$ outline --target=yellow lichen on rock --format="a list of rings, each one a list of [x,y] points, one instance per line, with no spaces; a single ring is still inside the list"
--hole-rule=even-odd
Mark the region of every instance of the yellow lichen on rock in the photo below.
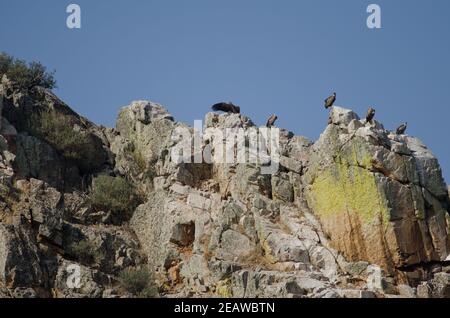
[[[261,242],[261,246],[264,252],[264,256],[269,263],[274,264],[278,261],[276,257],[274,257],[273,252],[267,241],[268,240],[265,240]]]
[[[224,298],[231,298],[233,297],[232,286],[232,282],[230,278],[219,281],[216,285],[216,293],[219,297]]]
[[[362,222],[367,223],[371,222],[375,219],[379,219],[381,214],[382,221],[386,224],[389,219],[388,210],[383,198],[378,189],[374,174],[366,168],[362,168],[358,165],[356,152],[354,150],[349,161],[347,157],[337,157],[334,165],[319,173],[311,187],[312,202],[315,212],[321,217],[325,218],[331,214],[336,214],[348,212],[355,213],[360,216]],[[364,166],[370,163],[370,157],[367,155],[363,157]]]

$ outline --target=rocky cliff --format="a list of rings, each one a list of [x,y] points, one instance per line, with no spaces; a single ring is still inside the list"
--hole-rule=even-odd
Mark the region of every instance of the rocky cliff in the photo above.
[[[172,137],[179,128],[194,130],[175,121],[163,106],[147,101],[134,102],[121,110],[114,129],[97,126],[74,112],[51,92],[39,87],[25,90],[3,76],[0,86],[1,117],[0,144],[0,296],[5,297],[289,297],[450,297],[450,275],[449,196],[437,159],[417,138],[396,135],[384,129],[380,123],[364,124],[353,111],[333,106],[330,123],[316,143],[283,129],[280,135],[280,168],[276,174],[262,174],[260,164],[177,163],[171,160],[171,151],[178,141]],[[204,123],[207,128],[250,128],[256,125],[243,115],[207,113]],[[202,149],[211,145],[203,140]]]

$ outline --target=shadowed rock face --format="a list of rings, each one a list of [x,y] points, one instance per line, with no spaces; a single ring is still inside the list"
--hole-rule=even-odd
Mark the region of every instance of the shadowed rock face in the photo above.
[[[353,111],[333,106],[330,115],[330,123],[316,143],[285,130],[280,130],[280,170],[274,175],[263,175],[258,164],[175,163],[171,159],[171,150],[180,142],[172,136],[179,128],[194,129],[175,121],[164,107],[153,102],[139,101],[121,109],[115,129],[98,127],[76,114],[54,95],[40,89],[26,94],[4,78],[0,90],[5,112],[0,126],[0,297],[130,297],[134,295],[124,289],[120,274],[127,268],[149,267],[154,274],[150,280],[158,286],[161,295],[192,297],[382,297],[393,294],[409,297],[442,297],[448,295],[450,270],[444,261],[449,253],[448,216],[448,190],[443,181],[438,161],[417,138],[393,135],[377,122],[365,125]],[[111,211],[100,211],[93,206],[88,191],[92,175],[98,173],[125,177],[141,192],[144,203],[137,207],[128,223],[111,222]],[[48,134],[47,126],[41,124],[42,132],[33,130],[28,118],[35,116],[33,112],[54,109],[71,123],[67,131],[70,142],[61,141]],[[205,118],[205,128],[250,128],[256,125],[244,115],[208,113]],[[74,288],[67,286],[74,266],[79,269],[81,286]],[[89,153],[73,151],[80,145],[72,142],[72,130],[87,146]],[[200,147],[211,147],[214,153],[216,145],[203,141]]]
[[[38,177],[56,186],[62,179],[70,181],[70,176],[65,176],[63,170],[67,170],[69,175],[75,173],[79,170],[81,174],[93,173],[105,168],[111,161],[109,149],[105,143],[106,139],[102,129],[76,113],[49,90],[39,87],[35,87],[30,90],[23,90],[3,76],[0,86],[0,95],[3,101],[2,116],[8,123],[12,124],[20,135],[24,136],[19,142],[18,154],[25,156],[29,162],[28,168],[20,157],[18,161],[19,168],[25,177]],[[45,170],[50,161],[56,166],[56,170],[61,170],[60,175],[41,175],[33,170]],[[39,139],[26,138],[27,134]],[[77,186],[74,184],[67,184],[68,187]],[[48,150],[50,145],[55,151]]]
[[[43,275],[40,267],[38,249],[30,232],[26,227],[22,228],[17,228],[11,225],[7,225],[0,223],[0,280],[7,286],[11,288],[39,286],[43,281]]]

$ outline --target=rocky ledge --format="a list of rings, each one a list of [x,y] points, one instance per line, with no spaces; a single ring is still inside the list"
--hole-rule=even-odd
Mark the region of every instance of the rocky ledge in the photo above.
[[[0,297],[331,297],[341,298],[390,297],[450,297],[450,273],[449,198],[438,161],[418,138],[390,133],[377,121],[367,125],[352,111],[336,106],[331,109],[330,123],[316,143],[283,129],[280,136],[281,168],[273,175],[261,174],[261,165],[246,163],[233,164],[175,163],[170,159],[174,131],[179,128],[193,129],[177,121],[160,105],[145,101],[134,102],[121,110],[114,129],[98,126],[74,112],[51,92],[39,87],[25,91],[3,76],[0,86],[1,117],[0,142]],[[207,113],[205,126],[224,128],[255,127],[250,119],[241,115]],[[122,183],[128,185],[120,191],[114,189]],[[123,205],[122,196],[131,201]]]

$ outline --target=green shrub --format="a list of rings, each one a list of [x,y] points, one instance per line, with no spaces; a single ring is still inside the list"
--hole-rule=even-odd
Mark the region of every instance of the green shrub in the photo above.
[[[97,148],[95,141],[91,135],[84,131],[77,130],[75,127],[75,118],[53,110],[43,111],[39,113],[35,113],[31,116],[29,126],[32,134],[43,139],[53,147],[65,158],[75,163],[83,172],[87,172],[91,170],[102,161],[99,157],[101,154]]]
[[[113,177],[105,175],[101,175],[93,179],[90,195],[90,199],[94,209],[110,211],[114,213],[123,213],[129,217],[140,202],[138,195],[136,193],[134,186],[126,180],[120,177]]]
[[[41,86],[45,88],[52,89],[56,87],[56,82],[54,78],[54,72],[47,72],[46,67],[38,62],[32,62],[27,64],[24,60],[16,59],[5,53],[0,52],[0,77],[6,74],[9,79],[24,88],[30,89],[36,86]]]
[[[153,280],[153,274],[149,269],[144,267],[145,268],[128,268],[122,271],[119,276],[119,280],[123,288],[128,292],[140,298],[150,298],[155,297],[159,294],[156,286]]]
[[[148,163],[146,161],[141,151],[133,144],[133,145],[126,150],[129,155],[138,168],[138,173],[143,173],[144,177],[144,178],[148,179],[153,180],[154,177],[156,177],[156,173],[154,169],[154,165],[156,164],[156,161]]]
[[[82,241],[75,243],[72,244],[71,247],[72,252],[77,259],[83,263],[91,264],[94,263],[100,263],[104,257],[103,253],[100,251],[98,249],[93,243],[87,240],[82,240]]]
[[[133,160],[137,165],[140,171],[142,172],[146,170],[147,164],[143,155],[141,151],[135,147],[134,148],[132,152],[131,150],[131,155],[133,159]]]

